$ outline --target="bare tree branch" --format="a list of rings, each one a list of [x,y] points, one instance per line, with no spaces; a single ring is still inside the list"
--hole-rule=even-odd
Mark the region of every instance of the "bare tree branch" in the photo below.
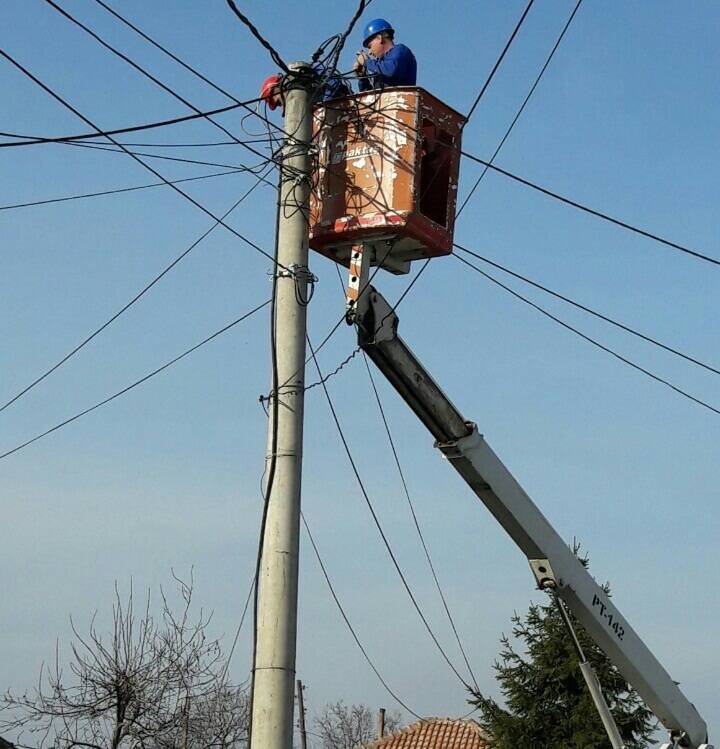
[[[320,739],[322,749],[355,749],[370,743],[376,739],[376,722],[373,714],[367,706],[360,704],[345,705],[342,700],[335,703],[327,704],[314,719],[315,731]],[[385,722],[386,730],[389,734],[398,729],[401,723],[401,715],[395,712],[386,714]]]
[[[0,699],[0,730],[32,734],[37,749],[84,747],[88,749],[245,749],[249,722],[247,688],[229,684],[219,641],[209,635],[208,627],[212,618],[201,610],[193,619],[193,580],[184,582],[172,571],[181,603],[176,612],[161,589],[162,613],[157,620],[152,617],[149,592],[140,616],[135,615],[133,586],[124,600],[116,583],[109,636],[104,637],[98,630],[94,613],[87,632],[82,635],[71,618],[72,639],[70,649],[69,675],[64,676],[57,643],[54,662],[49,670],[43,663],[36,688],[18,695],[9,690]]]

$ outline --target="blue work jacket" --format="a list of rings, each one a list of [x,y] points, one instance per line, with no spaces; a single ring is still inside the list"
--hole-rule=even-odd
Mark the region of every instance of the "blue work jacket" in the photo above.
[[[359,90],[364,91],[389,86],[416,85],[417,67],[416,60],[411,50],[403,44],[396,44],[380,59],[368,58],[366,64],[366,75],[359,79]]]
[[[313,103],[323,102],[349,95],[352,92],[350,88],[341,77],[334,72],[329,74],[324,65],[318,63],[313,66],[313,69],[320,78],[324,79],[324,83],[319,89],[314,92],[313,99]]]

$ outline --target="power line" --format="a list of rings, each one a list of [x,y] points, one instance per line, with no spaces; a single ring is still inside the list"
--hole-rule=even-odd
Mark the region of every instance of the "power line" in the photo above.
[[[0,148],[17,147],[48,143],[53,143],[86,140],[100,136],[104,137],[141,131],[174,125],[231,111],[236,109],[240,106],[261,101],[260,97],[240,104],[236,104],[197,113],[145,124],[103,131],[94,131],[90,133],[54,137],[38,136],[25,136],[13,133],[0,132],[0,137],[27,138],[26,140],[0,143]]]
[[[212,82],[184,63],[178,58],[153,40],[147,35],[139,30],[136,26],[132,25],[118,14],[111,10],[108,6],[101,2],[99,4],[118,18],[132,28],[144,38],[169,55],[175,60],[207,82],[217,88]],[[155,78],[146,73],[144,70],[135,64],[124,55],[119,53],[111,47],[103,42],[98,36],[91,32],[81,24],[78,24],[106,47],[117,54],[123,59],[144,74],[163,87],[164,89],[177,96],[177,95],[162,84]],[[255,596],[256,600],[255,607],[255,614],[254,633],[256,632],[257,624],[256,617],[257,619],[257,584],[255,587]],[[258,552],[258,565],[262,552],[262,543],[263,531],[261,528],[261,539]],[[271,468],[269,482],[270,484],[272,481],[272,477],[274,473],[274,464]],[[229,131],[225,130],[225,132],[236,140],[232,134]],[[264,510],[263,517],[263,526],[266,514]],[[252,694],[255,689],[251,689],[251,702],[252,700]],[[268,125],[272,124],[264,118]],[[254,681],[254,665],[253,667],[253,683]],[[65,15],[73,20],[69,15],[64,13]],[[265,505],[267,508],[267,499]],[[55,7],[54,3],[50,3]],[[254,29],[251,24],[251,29]],[[273,310],[274,308],[274,301],[273,303]],[[291,171],[286,169],[287,172]],[[269,487],[268,489],[268,495],[269,493]],[[277,385],[276,381],[275,385]]]
[[[396,463],[407,500],[409,504],[412,516],[437,588],[463,658],[478,693],[480,689],[466,654],[437,576],[415,512],[404,475],[379,395],[365,355],[363,356],[366,367]],[[421,275],[429,265],[430,257],[423,264],[414,278],[393,306],[391,312],[394,312],[410,291]],[[328,378],[321,378],[320,383],[315,384],[322,384],[329,402],[332,409],[328,391],[324,383]],[[336,266],[341,285],[344,289],[344,283],[337,265]],[[315,356],[316,352],[312,352],[319,373],[319,367]],[[336,371],[337,372],[348,360],[347,358]],[[370,286],[370,279],[366,285]],[[340,427],[336,417],[336,424]],[[461,681],[465,683],[461,676]]]
[[[208,209],[168,180],[161,174],[141,159],[130,152],[126,151],[132,158],[202,211],[220,224],[227,230],[274,263],[274,259],[271,255],[233,228],[226,224]],[[96,135],[102,132],[92,122],[58,94],[51,89],[6,52],[0,48],[0,55],[10,62],[25,75],[60,103],[81,119],[88,125],[96,130]],[[108,139],[118,147],[123,148],[122,144],[105,134]]]
[[[175,91],[130,58],[107,42],[95,32],[60,6],[53,0],[44,0],[54,9],[93,38],[102,46],[117,56],[144,76],[175,98],[197,113],[201,112],[196,106]],[[265,155],[240,140],[229,130],[209,116],[204,118],[227,135],[239,145],[264,159]]]
[[[715,413],[720,415],[720,410],[680,388],[604,345],[570,325],[512,289],[495,278],[466,260],[456,255],[457,259],[480,274],[493,283],[506,291],[516,298],[535,309],[542,314],[578,336],[627,365],[656,381],[668,387],[682,396]]]
[[[271,493],[273,487],[277,463],[279,412],[276,401],[268,418],[268,427],[270,434],[270,460],[264,464],[268,477],[264,493],[261,480],[261,491],[263,503],[256,555],[255,576],[256,583],[254,591],[253,606],[252,652],[250,698],[250,717],[254,713],[255,681],[257,658],[259,603],[259,583]],[[272,282],[269,334],[270,338],[271,368],[272,379],[271,384],[271,391],[277,395],[279,378],[276,338],[277,292],[278,274],[273,271]],[[276,262],[279,255],[279,241],[281,210],[281,189],[283,176],[281,172],[279,176],[276,204],[274,253]],[[251,719],[248,740],[248,746],[251,742],[252,720]]]
[[[533,94],[550,63],[575,16],[583,0],[578,0],[573,10],[550,53],[541,69],[532,86],[492,156],[489,163],[492,164],[506,141]],[[461,213],[490,167],[486,166],[474,184],[472,188],[456,213],[456,220]]]
[[[226,141],[203,142],[165,143],[129,142],[123,141],[123,145],[130,147],[169,148],[205,148],[223,146],[233,146],[238,144],[234,141],[228,140]],[[267,137],[244,139],[244,143],[268,143],[273,142],[275,140]],[[101,146],[106,144],[103,142],[95,141],[85,141],[90,145],[96,145]]]
[[[511,45],[515,37],[523,23],[535,0],[530,0],[501,53],[479,93],[476,98],[465,119],[464,127],[470,119],[482,97],[487,89],[495,74]]]
[[[373,0],[359,0],[358,6],[345,31],[339,36],[336,44],[331,54],[328,67],[332,70],[336,68],[340,55],[348,37],[355,25],[357,21],[364,11],[366,7]]]
[[[207,77],[159,42],[101,0],[94,1],[152,45],[199,79],[206,83],[217,91],[246,109],[248,113],[260,119],[268,128],[272,127],[288,138],[292,139],[293,135],[286,132],[278,125],[247,105],[251,103],[263,101],[262,97],[249,102],[241,102],[231,93]]]
[[[167,186],[167,182],[157,182],[148,184],[108,190],[91,193],[76,194],[68,196],[0,206],[0,211],[6,210],[50,204],[117,194],[159,187]],[[240,168],[210,174],[173,180],[168,180],[172,184],[177,184],[185,182],[197,181],[246,172],[246,168]]]
[[[301,511],[301,517],[305,528],[322,572],[330,591],[334,601],[354,640],[365,659],[385,689],[395,701],[409,713],[419,719],[423,718],[410,708],[389,686],[371,659],[356,633],[335,591],[314,539],[308,525],[304,515]]]
[[[239,623],[236,629],[234,637],[230,651],[227,657],[221,673],[221,681],[224,678],[228,671],[232,657],[235,651],[248,609],[251,598],[256,584],[256,580],[253,576],[251,583],[245,602]]]
[[[339,328],[348,320],[344,313],[322,340],[318,347],[305,359],[305,367],[328,342]],[[428,266],[431,258],[427,258],[417,273],[392,307],[388,316],[394,312],[410,291]],[[323,385],[329,379],[343,369],[355,356],[358,352],[357,348],[342,361],[334,371],[305,388],[306,391],[319,385]],[[375,276],[383,267],[385,260],[390,253],[391,246],[379,263],[374,269],[366,283],[369,288]],[[269,399],[269,396],[261,395],[259,399],[261,403]],[[295,372],[281,387],[283,387],[299,373]],[[344,281],[340,278],[341,284],[344,290]],[[339,275],[339,269],[336,263],[336,269]]]
[[[147,284],[130,300],[119,310],[90,334],[67,354],[0,407],[0,413],[19,399],[54,372],[82,349],[148,292],[151,288],[167,274],[219,225],[219,221],[217,221]],[[257,180],[254,185],[240,197],[222,217],[223,220],[261,183]]]
[[[463,646],[456,626],[448,605],[433,563],[422,531],[417,517],[397,451],[389,426],[387,419],[366,355],[363,357],[370,381],[397,468],[416,530],[446,614],[463,658],[474,684],[476,691],[479,692],[479,686]]]
[[[315,350],[315,355],[325,346],[335,333],[346,321],[346,316],[344,313],[329,331]],[[370,285],[375,276],[381,269],[386,258],[390,254],[389,248],[386,254],[378,265],[371,274],[367,284]],[[300,373],[296,371],[289,377],[286,380],[280,387],[284,387]],[[303,367],[306,367],[309,362],[314,358],[312,353],[306,357]],[[268,400],[270,396],[266,396],[260,395],[260,403],[264,400]],[[409,286],[412,286],[416,279],[414,279]],[[322,376],[317,384],[321,384]]]
[[[339,374],[357,355],[361,351],[360,347],[356,347],[336,368],[327,374],[320,380],[318,380],[300,389],[294,390],[285,390],[284,394],[296,394],[300,392],[306,393],[311,390],[327,382],[331,379]],[[258,399],[263,407],[265,402],[269,403],[272,399],[272,395],[265,396],[261,394]]]
[[[696,251],[639,228],[628,223],[596,210],[559,194],[479,158],[465,151],[461,151],[462,155],[503,175],[517,182],[580,210],[626,229],[632,232],[658,242],[662,244],[715,265],[720,265],[720,260]]]
[[[494,261],[455,243],[454,247],[534,287],[622,330],[679,357],[720,376],[720,370],[697,359],[636,330],[549,288]]]
[[[77,143],[63,144],[77,148],[83,148],[93,150],[97,150],[114,153],[121,153],[161,160],[205,166],[245,171],[255,174],[265,168],[270,160],[268,158],[262,163],[252,167],[248,166],[228,164],[222,163],[168,156],[130,150],[124,144],[119,148],[115,148],[95,144]],[[263,179],[265,183],[273,187],[273,184]]]
[[[107,4],[101,0],[95,0],[95,2],[124,24],[134,31],[147,41],[172,59],[194,75],[217,91],[236,103],[244,106],[246,103],[241,102],[232,94],[215,83],[154,39]]]
[[[286,73],[290,73],[290,69],[274,48],[260,33],[248,17],[241,12],[233,0],[226,0],[227,4],[234,13],[251,32],[259,42],[270,54],[274,62]]]
[[[251,316],[269,304],[269,299],[249,312],[225,326],[185,351],[181,354],[128,386],[90,407],[71,417],[0,455],[1,460],[19,451],[54,432],[107,404],[155,376],[206,344]]]
[[[392,314],[406,297],[420,277],[429,265],[430,257],[424,261],[420,269],[402,293],[391,309],[388,315]],[[313,353],[306,358],[305,365],[315,358],[315,355],[325,346],[335,333],[346,321],[346,316],[344,313],[322,340]],[[307,387],[306,390],[322,384],[339,371],[354,358],[356,352],[353,352],[338,366],[334,372]],[[383,267],[384,261],[389,251],[371,273],[366,285],[370,286],[375,276]],[[297,371],[280,386],[283,387],[295,377],[299,373]],[[261,396],[260,400],[267,399],[265,396]]]
[[[326,384],[322,382],[322,387],[336,427],[354,474],[369,510],[385,547],[411,601],[423,624],[438,650],[450,668],[466,689],[471,689],[451,661],[431,628],[408,583],[387,538],[361,478],[340,423],[333,403]],[[320,380],[322,380],[323,376],[314,350],[310,341],[306,336],[313,360]]]

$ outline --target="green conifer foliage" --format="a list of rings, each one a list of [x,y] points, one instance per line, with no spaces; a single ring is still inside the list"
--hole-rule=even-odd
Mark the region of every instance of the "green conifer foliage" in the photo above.
[[[471,701],[481,710],[481,723],[491,736],[493,749],[611,749],[611,745],[580,671],[578,656],[553,600],[544,605],[532,604],[524,618],[515,613],[512,618],[512,639],[504,634],[501,638],[502,649],[494,668],[504,699],[504,708],[491,698],[475,693]],[[586,656],[597,674],[606,699],[627,749],[642,749],[647,746],[656,724],[650,712],[637,694],[571,614],[572,622]]]

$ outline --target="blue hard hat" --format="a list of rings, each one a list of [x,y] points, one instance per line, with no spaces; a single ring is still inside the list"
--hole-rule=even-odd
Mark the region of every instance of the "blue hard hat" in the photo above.
[[[394,33],[394,30],[390,23],[385,19],[381,18],[371,20],[371,21],[365,25],[363,36],[363,46],[367,46],[368,40],[379,33],[384,32],[389,32]]]

